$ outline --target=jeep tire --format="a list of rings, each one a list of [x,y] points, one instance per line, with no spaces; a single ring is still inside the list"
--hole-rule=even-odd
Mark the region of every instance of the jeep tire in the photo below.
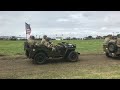
[[[41,52],[41,53],[36,54],[33,60],[33,63],[36,64],[42,64],[46,63],[47,59],[47,58],[46,54]]]
[[[74,51],[71,51],[68,56],[67,59],[67,60],[71,62],[75,62],[78,61],[78,53]]]

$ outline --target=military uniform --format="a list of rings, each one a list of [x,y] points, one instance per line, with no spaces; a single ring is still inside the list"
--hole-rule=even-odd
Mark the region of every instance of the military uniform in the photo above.
[[[53,44],[49,41],[51,39],[47,38],[46,37],[46,42],[44,44],[45,46],[52,49],[52,51],[56,51],[56,50]]]
[[[51,48],[54,46],[49,42],[47,40],[44,44],[46,47]]]
[[[36,41],[30,38],[29,40],[28,38],[28,43],[30,47],[34,45],[35,45]]]
[[[41,44],[43,44],[43,45],[47,42],[44,38],[41,40]]]
[[[42,43],[44,45],[47,41],[46,42],[47,35],[44,35],[41,41],[41,45]]]

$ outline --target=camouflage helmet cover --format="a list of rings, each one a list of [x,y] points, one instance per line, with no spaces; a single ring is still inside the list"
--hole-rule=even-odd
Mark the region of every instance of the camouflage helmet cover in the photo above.
[[[47,36],[48,35],[44,35],[43,38],[46,38]]]
[[[35,39],[35,37],[31,35],[30,38],[31,39]]]

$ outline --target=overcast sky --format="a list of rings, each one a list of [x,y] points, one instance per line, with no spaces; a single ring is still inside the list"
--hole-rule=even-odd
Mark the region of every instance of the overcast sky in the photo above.
[[[32,31],[31,35],[36,35],[41,36],[45,34],[51,37],[54,37],[57,33],[57,36],[61,36],[63,34],[64,37],[68,37],[69,36],[74,37],[74,36],[82,38],[83,37],[91,35],[93,36],[102,35],[102,36],[104,35],[113,34],[113,31],[115,35],[116,34],[120,32],[120,11],[0,11],[0,36],[5,36],[10,35],[17,36],[22,35],[20,36],[25,36],[25,23],[26,21],[29,25],[30,24]]]

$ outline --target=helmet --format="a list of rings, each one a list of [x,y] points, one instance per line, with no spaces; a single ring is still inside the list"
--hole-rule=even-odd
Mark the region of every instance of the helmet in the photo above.
[[[45,39],[47,36],[48,35],[44,35],[43,38]]]
[[[34,36],[30,36],[30,39],[35,39],[35,37]]]

